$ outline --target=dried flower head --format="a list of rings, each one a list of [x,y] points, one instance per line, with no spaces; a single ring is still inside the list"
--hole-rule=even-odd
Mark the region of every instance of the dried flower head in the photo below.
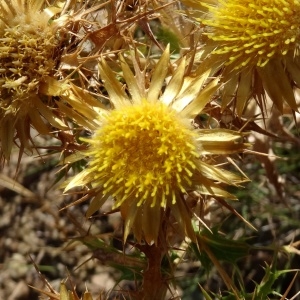
[[[208,39],[207,44],[207,54],[210,53],[207,64],[214,64],[216,71],[223,67],[223,80],[226,84],[224,89],[223,106],[227,105],[235,96],[237,111],[241,115],[248,99],[254,96],[261,101],[264,96],[265,89],[275,104],[282,112],[284,99],[292,109],[297,111],[297,107],[292,90],[294,83],[299,86],[300,80],[299,70],[300,70],[299,52],[300,30],[300,2],[296,0],[279,0],[265,1],[248,0],[244,1],[232,0],[220,0],[213,3],[201,3],[209,12],[200,19]]]
[[[103,111],[99,117],[99,125],[91,139],[84,139],[89,145],[87,152],[89,163],[85,170],[73,178],[66,188],[66,190],[79,185],[91,185],[90,193],[96,195],[88,212],[88,216],[93,213],[112,195],[115,199],[114,208],[120,208],[125,224],[125,240],[132,228],[137,241],[157,242],[162,222],[167,211],[173,215],[184,232],[192,238],[193,232],[191,225],[191,213],[185,202],[185,196],[191,191],[196,190],[203,194],[224,197],[234,197],[221,189],[219,183],[234,184],[241,182],[241,177],[211,165],[205,161],[205,155],[214,154],[227,154],[237,151],[242,151],[246,146],[243,142],[243,133],[218,129],[197,130],[193,127],[191,120],[204,107],[218,87],[218,79],[211,81],[205,88],[201,89],[209,73],[193,79],[184,76],[185,60],[182,60],[162,93],[168,72],[169,50],[166,49],[156,66],[148,90],[145,85],[146,74],[136,69],[136,78],[122,56],[121,59],[124,78],[128,89],[126,93],[105,61],[100,64],[100,73],[113,107],[112,111]]]
[[[52,125],[64,128],[63,124],[56,117],[48,106],[49,98],[42,99],[42,95],[57,95],[63,86],[58,86],[56,81],[53,77],[56,65],[55,50],[58,44],[50,23],[50,19],[54,14],[53,10],[49,7],[42,10],[46,3],[44,0],[5,0],[0,2],[0,132],[1,150],[7,160],[9,158],[12,146],[16,138],[21,148],[29,147],[30,139],[30,127],[32,124],[39,133],[49,133],[49,129],[45,124],[45,119]]]
[[[48,25],[49,18],[46,13],[40,10],[41,1],[38,1],[40,5],[33,7],[29,4],[38,4],[35,2],[28,3],[24,2],[20,7],[18,2],[11,1],[1,3],[1,21],[0,33],[1,37],[0,41],[1,53],[1,93],[4,101],[8,98],[21,98],[26,94],[33,92],[35,95],[38,91],[38,85],[41,80],[51,72],[55,64],[53,59],[53,55],[56,44],[51,28]]]

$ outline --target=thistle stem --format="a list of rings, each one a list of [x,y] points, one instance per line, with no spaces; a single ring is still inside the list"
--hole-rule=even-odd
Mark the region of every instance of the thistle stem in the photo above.
[[[143,300],[152,300],[154,299],[159,300],[164,300],[167,290],[167,284],[166,284],[161,271],[161,262],[165,252],[164,248],[159,245],[149,245],[145,244],[147,245],[143,245],[142,250],[148,258],[148,264],[147,268],[144,273],[143,280]]]
[[[143,284],[141,294],[143,300],[161,300],[165,299],[166,294],[168,287],[166,275],[162,272],[162,260],[168,252],[167,241],[167,232],[168,224],[167,220],[169,219],[170,213],[168,208],[164,215],[163,221],[160,226],[157,243],[150,245],[146,243],[143,245],[139,245],[139,249],[147,256],[148,263],[144,270],[143,279]]]

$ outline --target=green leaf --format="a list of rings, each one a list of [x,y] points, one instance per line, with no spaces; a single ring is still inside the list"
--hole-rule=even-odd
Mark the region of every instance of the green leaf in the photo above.
[[[157,34],[157,40],[161,42],[166,45],[170,44],[170,49],[171,53],[179,53],[180,51],[180,41],[177,35],[168,28],[164,26],[160,27],[159,28]]]
[[[278,278],[286,273],[298,271],[299,270],[276,270],[276,255],[275,257],[271,265],[272,266],[266,265],[265,271],[265,275],[263,278],[261,283],[256,286],[254,293],[255,299],[268,299],[268,295],[270,295],[273,291],[273,285]]]
[[[201,243],[205,242],[206,246],[208,246],[217,259],[221,261],[224,261],[235,264],[237,260],[247,256],[250,246],[246,242],[229,239],[218,233],[214,228],[213,233],[209,232],[206,228],[198,234],[198,239],[201,239]]]
[[[198,233],[197,232],[197,237],[199,244],[205,244],[210,250],[216,258],[217,260],[222,261],[228,262],[235,265],[238,260],[246,256],[250,248],[250,247],[246,242],[242,241],[236,241],[225,237],[221,235],[214,229],[210,232],[206,229],[205,229]],[[191,248],[196,256],[207,271],[209,271],[212,265],[212,263],[208,256],[205,252],[201,250],[197,243],[191,243]]]

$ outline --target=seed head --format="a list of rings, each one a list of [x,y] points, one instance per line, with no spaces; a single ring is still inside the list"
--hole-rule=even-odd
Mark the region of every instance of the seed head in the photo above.
[[[57,94],[57,88],[51,86],[56,80],[54,76],[57,60],[54,55],[58,42],[50,24],[50,17],[42,5],[46,5],[45,1],[31,0],[3,0],[0,4],[0,130],[1,152],[6,160],[9,158],[14,141],[18,140],[18,143],[22,152],[24,148],[30,149],[32,140],[30,133],[30,127],[34,127],[40,134],[50,134],[50,129],[45,123],[49,123],[57,128],[61,128],[63,126],[61,121],[55,116],[51,110],[53,103],[49,97],[51,88],[54,95]],[[47,90],[46,95],[42,92],[42,89]]]
[[[48,23],[49,19],[44,12],[32,10],[24,4],[24,6],[13,6],[14,2],[10,3],[6,1],[7,7],[4,2],[0,6],[0,62],[1,70],[0,75],[1,97],[1,107],[9,106],[15,101],[22,101],[27,98],[29,93],[38,94],[39,84],[53,69],[55,64],[53,59],[53,55],[56,44],[54,36]]]

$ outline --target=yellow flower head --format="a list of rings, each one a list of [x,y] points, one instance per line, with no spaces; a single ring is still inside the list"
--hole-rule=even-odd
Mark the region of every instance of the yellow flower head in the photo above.
[[[171,77],[169,83],[165,87],[165,79],[168,73],[169,53],[168,47],[157,64],[151,78],[150,87],[146,89],[146,74],[137,69],[135,77],[123,57],[120,57],[124,78],[127,84],[127,93],[104,60],[100,65],[100,73],[114,109],[108,112],[103,110],[99,117],[99,123],[92,138],[84,140],[90,145],[86,153],[89,158],[89,164],[85,170],[73,178],[66,188],[66,190],[79,185],[91,185],[91,192],[95,197],[86,215],[91,215],[112,195],[115,199],[114,208],[120,208],[125,224],[125,239],[132,229],[137,241],[157,242],[160,227],[166,211],[171,212],[183,231],[192,238],[193,230],[191,226],[191,213],[185,202],[185,195],[192,191],[196,190],[203,194],[232,198],[232,196],[221,189],[219,183],[236,184],[241,181],[241,177],[220,169],[205,162],[204,155],[215,154],[227,154],[242,150],[247,146],[243,142],[243,134],[227,130],[213,129],[196,130],[190,121],[204,107],[218,87],[218,79],[213,80],[201,91],[202,84],[206,81],[209,72],[202,76],[192,79],[184,76],[185,60],[183,59]]]
[[[267,0],[259,1],[247,0],[243,1],[233,0],[220,0],[217,6],[209,6],[209,10],[212,15],[211,19],[205,20],[201,23],[210,27],[210,32],[207,34],[209,38],[217,43],[217,49],[212,52],[214,54],[228,54],[228,62],[225,64],[232,64],[234,69],[239,69],[248,65],[262,67],[266,65],[272,57],[286,55],[290,50],[294,51],[300,40],[300,2],[297,0]]]
[[[296,0],[247,0],[243,1],[233,0],[211,0],[206,3],[199,2],[204,12],[199,19],[203,27],[204,35],[207,39],[204,49],[205,62],[200,69],[205,65],[212,68],[214,72],[219,73],[222,69],[222,80],[224,84],[222,103],[224,109],[229,103],[233,103],[238,114],[242,115],[248,101],[251,97],[255,97],[261,108],[263,110],[266,91],[279,110],[283,112],[283,103],[286,102],[294,111],[298,110],[293,91],[294,86],[300,86],[300,63],[299,56],[300,34],[300,2]]]
[[[96,132],[93,139],[89,140],[91,147],[89,153],[91,160],[89,168],[94,175],[95,183],[103,184],[105,194],[109,193],[117,198],[115,206],[119,206],[130,197],[135,197],[137,206],[141,206],[145,202],[152,207],[159,205],[165,209],[167,205],[176,204],[176,190],[186,194],[186,187],[191,186],[191,177],[196,166],[196,161],[199,156],[196,149],[195,134],[187,124],[171,109],[161,102],[149,102],[145,100],[138,104],[129,105],[119,110],[114,110],[103,119],[103,124]]]

